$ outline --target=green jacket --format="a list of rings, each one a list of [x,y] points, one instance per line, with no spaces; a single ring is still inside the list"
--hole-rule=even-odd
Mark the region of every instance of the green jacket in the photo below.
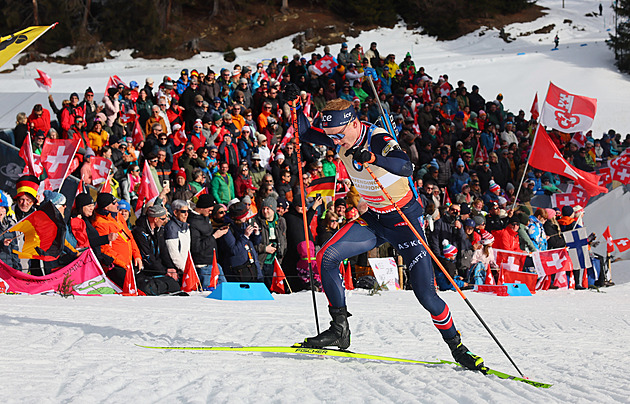
[[[325,159],[322,163],[322,168],[323,176],[326,177],[331,176],[335,176],[336,174],[336,167],[334,163],[326,160]]]
[[[218,173],[212,178],[211,186],[212,184],[212,194],[215,199],[217,203],[221,203],[227,205],[230,201],[236,197],[235,192],[234,183],[232,178],[230,174],[226,174],[227,179]]]

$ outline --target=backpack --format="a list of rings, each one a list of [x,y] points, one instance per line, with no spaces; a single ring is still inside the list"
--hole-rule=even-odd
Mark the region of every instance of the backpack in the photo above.
[[[148,296],[154,296],[173,293],[180,291],[180,286],[178,282],[171,277],[162,275],[152,277],[144,275],[140,272],[136,277],[137,287]]]

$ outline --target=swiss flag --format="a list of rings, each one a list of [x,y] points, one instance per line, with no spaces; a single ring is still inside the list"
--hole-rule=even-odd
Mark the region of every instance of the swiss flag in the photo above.
[[[201,286],[201,282],[199,278],[190,252],[189,251],[187,258],[184,270],[182,282],[181,291],[188,292],[196,291]]]
[[[580,148],[585,147],[586,141],[587,139],[584,133],[580,131],[581,132],[576,132],[573,136],[571,140],[571,143],[573,143],[579,147],[577,148]]]
[[[609,161],[609,166],[615,169],[618,169],[622,167],[630,167],[630,155],[626,155],[622,156],[621,155]]]
[[[630,249],[630,239],[626,238],[619,238],[621,239],[617,239],[613,240],[619,251],[620,252],[624,252],[629,249]]]
[[[542,251],[537,251],[532,256],[535,268],[539,276],[550,275],[560,272],[573,270],[572,262],[566,247],[564,248]]]
[[[92,172],[92,185],[97,185],[107,180],[110,171],[112,166],[112,161],[106,158],[100,157],[92,157],[90,161],[91,168]]]
[[[52,80],[45,72],[41,71],[38,69],[35,70],[39,73],[39,77],[34,79],[39,88],[45,89],[49,93],[52,85]]]
[[[179,130],[176,131],[178,132],[173,133],[173,141],[175,146],[184,145],[185,145],[188,139],[188,138],[185,132],[185,121],[181,126]]]
[[[486,149],[485,146],[481,146],[479,140],[478,143],[476,150],[474,159],[478,159],[481,158],[484,162],[487,161],[488,161],[488,154]]]
[[[213,252],[213,260],[211,274],[211,278],[209,287],[212,289],[216,288],[217,284],[218,284],[218,280],[220,273],[218,266],[218,264],[216,254],[216,249],[214,249]]]
[[[347,291],[354,290],[350,263],[348,260],[347,264],[346,269],[344,273],[344,286]]]
[[[484,284],[491,285],[496,285],[496,283],[492,274],[492,272],[489,265],[488,265],[486,269],[486,278],[484,282]]]
[[[119,84],[121,84],[125,87],[129,87],[116,75],[109,77],[105,91],[106,96],[107,94],[107,90],[110,88],[115,87],[113,88],[118,87]]]
[[[70,168],[77,150],[78,150],[80,141],[78,139],[74,140],[52,139],[47,138],[42,148],[41,158],[42,164],[48,175],[48,179],[53,190],[59,189],[64,180],[70,174]]]
[[[274,269],[272,281],[270,288],[270,291],[280,294],[285,294],[285,288],[284,281],[286,277],[277,259],[278,258],[274,258]]]
[[[135,123],[133,133],[133,144],[137,146],[140,143],[145,140],[143,131],[139,123],[139,120],[135,120]]]
[[[620,182],[623,184],[630,184],[630,167],[626,166],[622,166],[613,170],[612,179]]]
[[[537,120],[539,116],[539,108],[538,101],[537,92],[536,92],[534,100],[531,109],[530,107],[530,112],[534,120]]]
[[[495,261],[500,268],[505,271],[513,271],[518,272],[522,270],[527,254],[519,253],[514,252],[506,250],[494,249],[497,255]]]
[[[556,274],[554,282],[554,286],[561,289],[568,289],[569,287],[569,281],[568,283],[566,272],[561,272]]]
[[[601,168],[599,169],[600,179],[598,183],[598,185],[602,186],[606,186],[606,185],[611,183],[612,182],[611,169],[610,167],[604,167],[606,168]]]
[[[134,271],[131,267],[127,267],[122,294],[125,296],[138,296],[138,292],[136,282]]]
[[[611,236],[609,227],[609,225],[603,233],[604,238],[606,239],[607,251],[608,254],[614,252],[615,244],[614,244],[612,236]]]
[[[145,159],[145,162],[141,178],[142,178],[137,194],[138,194],[138,199],[136,207],[136,216],[140,218],[140,212],[142,208],[145,204],[149,204],[155,200],[159,194],[159,192],[148,163]]]
[[[551,197],[552,206],[554,207],[561,208],[565,206],[569,206],[573,207],[577,205],[585,206],[589,199],[584,197],[587,195],[582,195],[577,192],[571,192],[569,193],[561,193],[553,194]]]
[[[279,149],[283,149],[289,141],[293,138],[295,129],[294,129],[293,125],[292,125],[287,128],[287,131],[283,138],[282,138]]]
[[[570,132],[587,131],[592,125],[597,108],[597,99],[572,94],[550,83],[546,99],[543,105],[541,115],[541,122],[542,124],[563,132]]]
[[[599,179],[598,175],[586,172],[578,169],[570,165],[564,158],[545,130],[542,125],[538,125],[537,131],[529,160],[530,165],[541,170],[559,174],[572,180],[583,188],[589,195],[594,196],[599,194],[608,192],[606,188],[598,185]]]
[[[24,175],[33,175],[39,178],[43,172],[43,166],[41,162],[41,156],[33,153],[32,148],[32,143],[30,133],[27,133],[27,136],[23,143],[19,153],[19,156],[27,163],[24,170]]]
[[[313,66],[313,71],[319,76],[323,75],[338,65],[337,61],[331,55],[327,55],[318,60]]]
[[[136,120],[138,116],[132,109],[130,112],[125,112],[120,114],[120,121],[125,125]]]

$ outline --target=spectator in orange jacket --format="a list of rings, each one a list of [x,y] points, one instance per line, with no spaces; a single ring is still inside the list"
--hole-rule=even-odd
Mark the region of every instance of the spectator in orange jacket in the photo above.
[[[108,244],[100,246],[102,253],[114,259],[113,267],[107,271],[107,276],[115,283],[121,287],[123,286],[127,268],[130,268],[133,264],[137,269],[142,270],[143,266],[141,255],[136,243],[122,215],[118,215],[118,207],[117,202],[113,195],[108,193],[98,193],[95,218],[92,224],[101,236],[115,233],[119,236]]]
[[[493,231],[492,233],[495,238],[494,249],[500,249],[521,252],[519,244],[519,237],[518,232],[520,225],[519,219],[514,215],[510,220],[506,228],[501,230]]]

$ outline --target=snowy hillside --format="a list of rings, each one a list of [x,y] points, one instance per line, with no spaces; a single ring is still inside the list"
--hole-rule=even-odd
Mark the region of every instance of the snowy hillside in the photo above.
[[[612,265],[616,286],[596,291],[549,290],[530,297],[498,297],[467,292],[470,300],[525,375],[534,380],[555,384],[551,389],[538,389],[516,381],[502,380],[448,366],[424,366],[271,354],[155,351],[138,348],[134,344],[203,346],[288,345],[315,334],[311,294],[303,292],[260,302],[230,302],[204,298],[207,293],[184,297],[81,297],[66,300],[58,296],[24,296],[0,295],[0,323],[2,339],[0,377],[3,395],[7,403],[94,403],[98,402],[185,403],[320,403],[489,403],[603,403],[628,402],[630,313],[630,263],[623,260]],[[598,98],[598,111],[593,128],[596,134],[613,128],[622,133],[630,132],[630,81],[614,69],[612,52],[604,44],[613,18],[606,3],[603,17],[584,17],[597,9],[600,1],[567,1],[563,10],[558,0],[544,0],[537,3],[550,8],[548,15],[534,22],[506,27],[506,32],[517,40],[508,44],[498,37],[498,30],[481,30],[452,42],[439,42],[399,27],[365,32],[349,44],[377,42],[380,51],[396,53],[399,59],[407,52],[434,77],[447,72],[453,81],[464,80],[469,88],[476,83],[487,100],[502,92],[506,108],[529,110],[536,90],[542,98],[550,81],[574,93]],[[46,94],[35,86],[36,67],[51,75],[56,101],[92,86],[97,93],[104,90],[109,74],[118,74],[123,80],[143,82],[148,75],[159,81],[165,73],[175,78],[181,68],[227,67],[218,54],[201,54],[187,61],[130,59],[129,52],[119,52],[111,61],[85,66],[32,63],[0,77],[0,127],[13,127],[16,112],[31,110],[33,103],[46,103]],[[446,345],[411,291],[388,291],[374,297],[359,289],[348,294],[353,351],[422,360],[451,359]],[[513,374],[517,373],[460,297],[455,292],[442,292],[465,344],[491,367]],[[618,189],[588,206],[585,219],[587,229],[599,235],[609,224],[614,238],[630,237],[630,194]],[[261,59],[293,53],[289,37],[256,50],[236,50],[239,64],[252,64]],[[316,295],[322,329],[329,323],[324,294]],[[557,26],[550,34],[519,36],[551,24]],[[560,50],[551,51],[554,34],[560,35]]]

